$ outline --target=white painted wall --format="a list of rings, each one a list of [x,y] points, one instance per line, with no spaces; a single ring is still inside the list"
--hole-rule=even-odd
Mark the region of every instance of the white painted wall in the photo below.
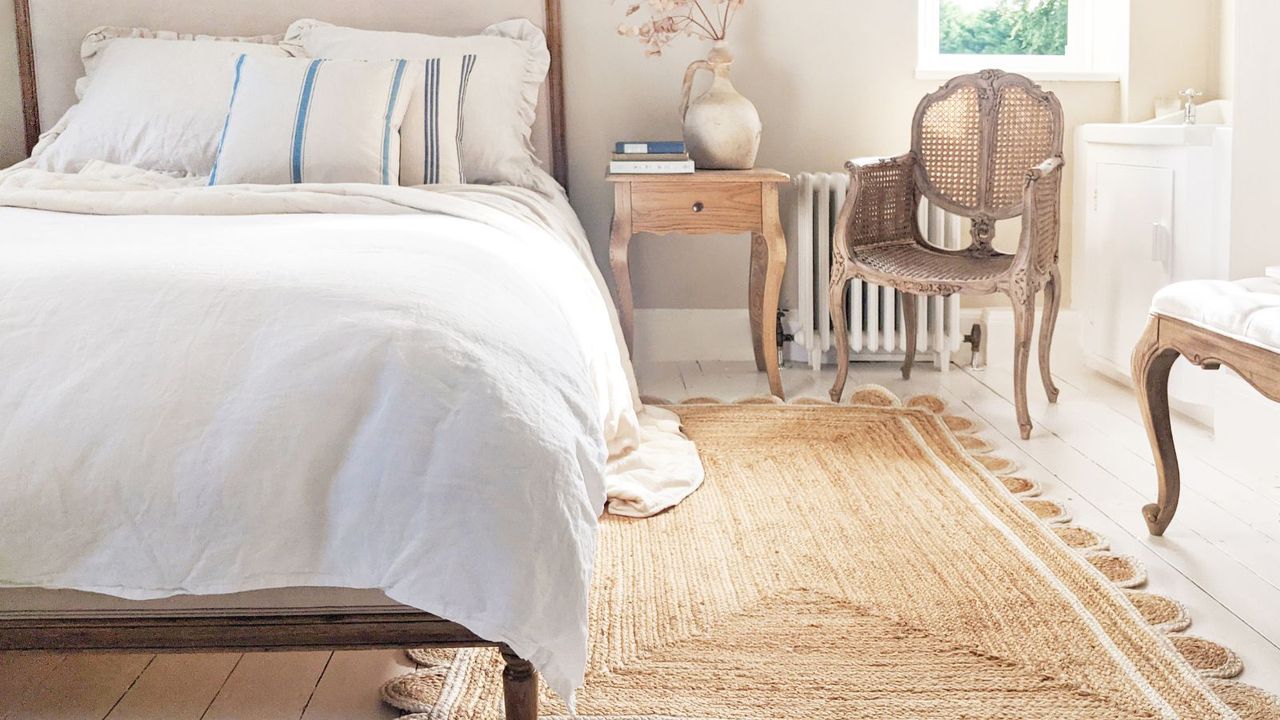
[[[1178,101],[1177,93],[1190,86],[1205,94],[1201,102],[1220,97],[1220,57],[1222,0],[1130,0],[1132,15],[1128,74],[1125,80],[1123,118],[1128,123],[1154,118],[1156,100]]]
[[[735,26],[732,40],[739,59],[733,73],[740,90],[758,104],[766,128],[760,163],[786,171],[837,170],[848,157],[900,153],[908,148],[911,116],[918,99],[939,83],[914,79],[916,8],[914,0],[751,0]],[[614,35],[624,4],[607,0],[564,0],[567,97],[573,200],[595,244],[599,260],[605,258],[612,197],[602,178],[612,142],[621,138],[678,137],[677,98],[684,67],[706,49],[691,41],[681,42],[665,58],[644,59],[637,43]],[[1218,71],[1218,0],[1134,0],[1133,68],[1122,95],[1120,83],[1047,83],[1063,100],[1070,139],[1077,124],[1121,120],[1125,103],[1132,109],[1194,83],[1213,91]],[[747,244],[740,238],[641,238],[632,247],[637,306],[644,308],[739,308],[746,302]],[[0,0],[0,166],[21,158],[21,118],[14,57],[12,3]],[[1071,269],[1071,167],[1067,170],[1064,202],[1063,267]],[[1016,227],[1003,230],[1000,243],[1007,247],[1016,239]],[[1268,5],[1276,0],[1239,0]]]
[[[1275,0],[1235,0],[1234,46],[1223,52],[1233,57],[1235,116],[1232,194],[1233,198],[1232,217],[1233,248],[1230,272],[1232,277],[1250,277],[1262,275],[1267,266],[1280,264],[1280,238],[1277,234],[1274,213],[1275,202],[1280,195],[1280,176],[1276,173],[1280,160],[1280,134],[1276,130],[1280,112],[1280,53],[1276,52],[1277,35],[1280,31],[1280,3]]]

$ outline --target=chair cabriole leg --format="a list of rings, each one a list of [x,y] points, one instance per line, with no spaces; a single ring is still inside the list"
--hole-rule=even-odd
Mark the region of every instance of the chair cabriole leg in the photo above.
[[[1045,287],[1044,309],[1038,347],[1041,378],[1049,402],[1056,403],[1059,396],[1059,390],[1052,379],[1050,367],[1052,343],[1058,317],[1062,293],[1060,272],[1056,264],[1051,267],[1049,277]]]
[[[849,370],[850,352],[848,342],[848,328],[845,307],[845,302],[850,278],[843,272],[843,268],[833,268],[829,292],[830,314],[834,329],[837,354],[837,375],[829,396],[833,402],[840,402],[843,394]]]
[[[904,380],[910,380],[917,349],[918,329],[918,305],[917,296],[903,292],[901,297],[905,326],[906,340],[905,357],[901,370]]]
[[[1014,385],[1015,403],[1020,433],[1022,440],[1029,440],[1032,428],[1027,401],[1027,380],[1030,350],[1034,328],[1034,294],[1030,294],[1026,299],[1020,300],[1014,296],[1012,300],[1015,330]]]

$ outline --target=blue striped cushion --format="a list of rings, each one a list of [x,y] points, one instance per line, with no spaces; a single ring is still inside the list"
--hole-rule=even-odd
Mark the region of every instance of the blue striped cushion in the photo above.
[[[478,58],[474,53],[419,61],[422,69],[420,82],[416,85],[402,129],[402,154],[400,181],[401,185],[454,184],[466,182],[462,167],[463,115],[468,84]]]
[[[421,64],[402,60],[367,62],[363,61],[261,57],[242,55],[235,60],[232,97],[209,184],[370,183],[396,185],[400,174],[400,130],[421,72]]]

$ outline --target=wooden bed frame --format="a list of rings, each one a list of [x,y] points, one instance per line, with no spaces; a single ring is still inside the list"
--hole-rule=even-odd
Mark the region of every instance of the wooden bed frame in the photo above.
[[[0,619],[0,651],[117,652],[228,652],[445,647],[498,647],[504,658],[503,686],[507,720],[533,720],[537,718],[538,678],[531,664],[504,645],[480,638],[465,627],[430,614],[391,609],[384,612],[340,612],[255,615],[246,614],[172,615],[162,614],[104,618],[58,617],[31,619]],[[554,177],[567,189],[568,171],[565,129],[560,0],[545,0],[545,30],[552,59],[546,87],[551,135],[550,154]],[[41,126],[37,89],[36,66],[29,0],[14,0],[19,67],[27,152],[36,145]]]

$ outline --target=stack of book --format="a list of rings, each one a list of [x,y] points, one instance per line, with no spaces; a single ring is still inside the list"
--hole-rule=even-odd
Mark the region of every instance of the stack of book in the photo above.
[[[687,174],[695,172],[695,166],[686,151],[684,143],[680,141],[652,142],[654,141],[628,142],[617,142],[610,166],[610,172],[614,174]]]

